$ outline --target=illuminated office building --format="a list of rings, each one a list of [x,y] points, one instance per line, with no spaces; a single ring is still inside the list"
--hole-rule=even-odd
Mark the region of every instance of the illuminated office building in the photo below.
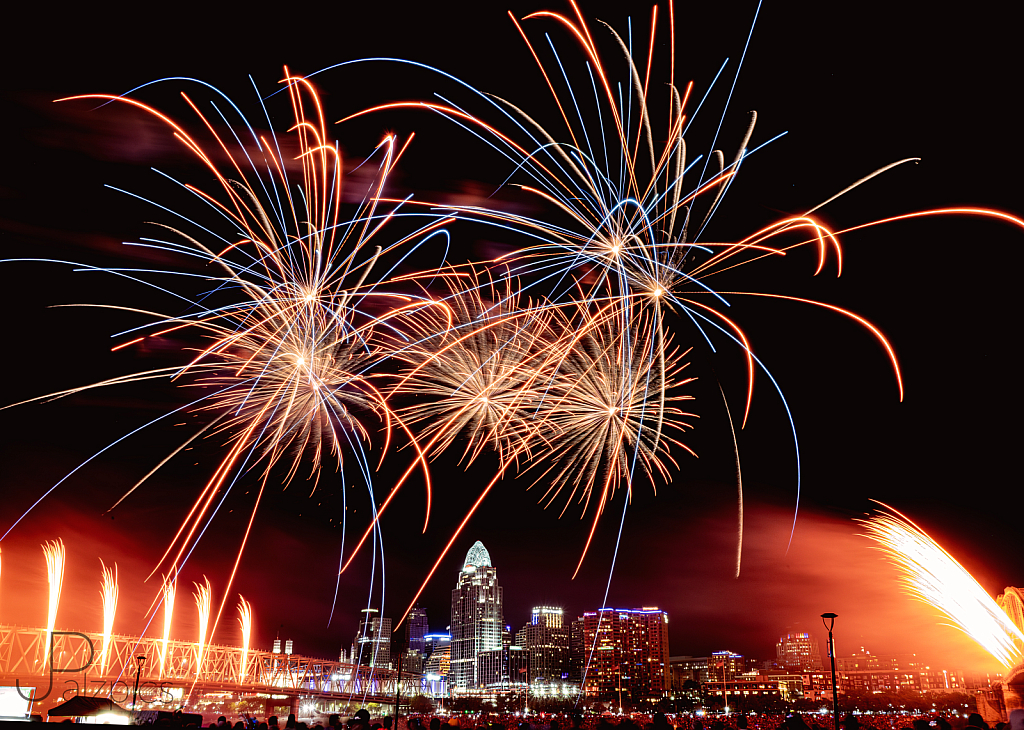
[[[528,669],[529,679],[531,683],[537,680],[563,680],[569,677],[569,630],[564,624],[563,610],[560,608],[541,606],[532,609],[530,622],[517,632],[515,643],[526,651],[529,658]]]
[[[635,710],[643,703],[653,703],[665,696],[668,686],[668,614],[656,608],[645,608],[632,610],[607,608],[584,614],[584,663],[585,671],[584,690],[588,696],[613,699],[621,695],[624,704],[628,702]]]
[[[407,647],[409,651],[417,651],[421,654],[425,654],[425,637],[429,632],[427,614],[426,609],[418,606],[411,608],[406,619],[406,629]]]
[[[806,632],[802,633],[791,633],[780,637],[776,647],[778,667],[789,670],[798,669],[819,670],[823,667],[822,660],[817,639]]]
[[[380,617],[377,609],[369,608],[361,610],[358,630],[352,646],[351,662],[366,666],[391,667],[391,630],[392,622],[391,618]]]

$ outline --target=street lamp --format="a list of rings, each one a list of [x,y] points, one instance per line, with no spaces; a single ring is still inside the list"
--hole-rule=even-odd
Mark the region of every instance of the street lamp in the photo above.
[[[393,730],[398,730],[398,723],[401,687],[402,665],[402,652],[399,652],[398,663],[398,670],[396,686],[395,705]]]
[[[137,709],[138,690],[140,675],[147,658],[145,655],[140,655],[136,657],[137,665],[137,669],[134,690],[132,708],[134,713]]]
[[[832,692],[833,698],[833,722],[834,730],[838,730],[838,697],[836,677],[835,651],[833,633],[834,622],[837,617],[836,613],[823,613],[821,616],[824,625],[828,632],[828,652],[831,663]]]

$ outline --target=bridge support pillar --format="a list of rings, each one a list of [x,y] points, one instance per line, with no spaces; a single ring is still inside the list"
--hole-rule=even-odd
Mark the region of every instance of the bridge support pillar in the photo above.
[[[300,699],[298,696],[289,697],[289,707],[290,705],[289,713],[294,714],[297,718],[299,713]]]

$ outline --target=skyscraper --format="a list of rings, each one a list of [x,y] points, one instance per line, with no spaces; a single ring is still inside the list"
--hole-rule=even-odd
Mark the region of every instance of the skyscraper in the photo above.
[[[668,614],[656,608],[647,608],[630,610],[606,608],[584,614],[584,641],[586,673],[584,690],[589,696],[615,698],[620,691],[636,707],[642,702],[660,700],[668,688]]]
[[[449,687],[456,689],[476,688],[480,683],[477,671],[477,653],[502,649],[503,615],[502,590],[497,581],[495,568],[491,564],[490,555],[481,542],[477,541],[469,550],[458,578],[457,586],[452,592],[451,627],[451,660],[449,672]]]
[[[425,656],[426,642],[425,638],[429,631],[426,609],[417,606],[410,609],[406,622],[406,649],[403,655],[402,664],[403,671],[414,673],[422,673]]]
[[[380,617],[377,609],[369,608],[361,610],[359,624],[356,636],[353,642],[351,662],[366,666],[391,667],[391,618]]]
[[[426,609],[416,606],[409,611],[406,624],[407,628],[407,642],[408,650],[413,651],[417,651],[424,655],[425,651],[425,637],[429,632],[427,614]]]
[[[585,663],[586,655],[584,647],[585,640],[584,633],[584,617],[580,616],[570,622],[569,674],[569,679],[576,681],[582,681],[583,673],[583,668]]]

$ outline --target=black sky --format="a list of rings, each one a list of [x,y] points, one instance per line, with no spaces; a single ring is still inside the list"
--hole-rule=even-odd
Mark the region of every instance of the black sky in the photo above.
[[[992,593],[1024,580],[1020,543],[1019,409],[1017,276],[1024,233],[1000,222],[946,218],[908,222],[847,236],[843,277],[830,269],[815,279],[810,256],[750,272],[746,285],[847,306],[876,324],[893,341],[905,372],[906,399],[901,405],[884,354],[867,333],[843,319],[794,304],[745,304],[734,309],[790,399],[800,437],[803,461],[802,511],[792,548],[785,552],[796,487],[785,415],[765,378],[759,379],[753,419],[739,439],[748,499],[746,565],[740,581],[732,579],[733,485],[727,427],[714,400],[716,375],[737,403],[743,387],[738,354],[698,353],[699,401],[708,407],[694,438],[701,460],[681,458],[681,472],[654,497],[641,488],[627,517],[609,603],[660,606],[670,611],[672,652],[697,655],[724,648],[766,657],[781,631],[816,628],[821,611],[836,611],[868,646],[970,658],[952,630],[933,631],[929,615],[896,592],[894,579],[849,521],[879,498],[910,514],[946,545]],[[59,96],[94,92],[119,93],[161,76],[193,76],[221,87],[247,109],[256,109],[248,74],[268,90],[286,65],[299,74],[362,56],[400,56],[432,64],[553,119],[555,108],[504,6],[490,3],[370,4],[354,10],[338,3],[241,12],[167,6],[155,23],[137,14],[24,9],[25,24],[2,51],[10,73],[0,96],[6,151],[0,182],[0,244],[3,258],[56,257],[94,263],[126,260],[119,242],[143,236],[154,211],[102,187],[105,183],[150,195],[158,181],[148,166],[175,169],[179,146],[132,114],[49,103]],[[788,135],[747,163],[715,222],[717,235],[736,238],[776,217],[806,210],[871,171],[905,156],[923,159],[879,177],[821,212],[833,229],[925,208],[974,205],[1022,214],[1016,38],[1020,14],[871,2],[854,4],[768,3],[762,8],[719,140],[729,157],[753,108],[760,114],[755,143],[788,129]],[[214,462],[207,457],[176,463],[113,514],[100,514],[166,452],[165,434],[156,432],[88,465],[3,542],[0,622],[40,623],[45,588],[38,542],[62,536],[75,566],[65,601],[77,602],[73,628],[97,629],[99,558],[120,565],[138,629],[154,585],[141,585]],[[296,484],[267,503],[235,588],[255,602],[260,642],[267,644],[280,623],[304,651],[327,654],[351,639],[371,570],[364,558],[344,578],[335,620],[327,629],[339,545],[338,498],[329,485],[312,495]],[[97,310],[47,308],[53,304],[131,299],[136,291],[65,267],[4,263],[4,404],[96,380],[165,356],[161,353],[109,354],[112,320]],[[505,590],[507,622],[522,625],[534,604],[554,601],[574,614],[601,604],[615,537],[617,501],[579,578],[569,581],[585,536],[585,524],[541,510],[523,484],[509,481],[472,523],[423,597],[434,629],[445,628],[449,593],[462,557],[476,538],[488,546]],[[172,390],[135,387],[3,412],[1,530],[81,460],[177,401]],[[431,193],[496,187],[511,171],[468,138],[433,120],[404,113],[334,130],[349,155],[365,154],[384,131],[418,132],[401,183]],[[385,521],[389,613],[403,608],[479,486],[491,475],[483,462],[466,474],[441,462],[432,529],[418,538],[423,489],[410,485],[400,513]],[[680,4],[677,8],[677,73],[702,93],[726,57],[732,59],[706,110],[716,122],[749,29],[755,4]],[[432,94],[430,79],[370,66],[316,77],[332,120],[369,104]],[[183,578],[223,581],[242,529],[244,495],[201,544]],[[623,29],[630,14],[638,37],[647,31],[649,3],[584,3],[585,14]],[[173,82],[148,97],[182,112]],[[544,7],[568,12],[567,5],[509,4],[516,17]],[[704,152],[714,128],[687,142]],[[570,42],[548,25],[561,50]],[[471,246],[476,230],[458,233]],[[918,631],[925,646],[907,646]]]

